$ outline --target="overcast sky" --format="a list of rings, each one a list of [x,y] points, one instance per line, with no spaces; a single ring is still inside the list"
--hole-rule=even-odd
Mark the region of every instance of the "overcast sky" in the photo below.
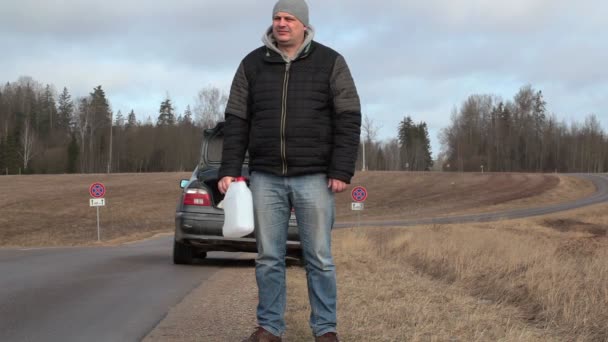
[[[608,2],[585,0],[430,0],[422,1],[308,0],[311,24],[316,30],[316,40],[335,49],[346,58],[358,88],[364,115],[371,117],[379,128],[379,139],[396,137],[398,124],[406,114],[429,125],[434,154],[439,153],[438,132],[450,124],[451,112],[471,94],[494,94],[508,101],[526,83],[543,92],[550,112],[569,123],[573,121],[582,122],[587,115],[596,113],[605,131],[608,127],[608,38]],[[25,74],[44,84],[52,84],[59,90],[66,86],[74,97],[86,95],[99,84],[104,88],[114,112],[120,110],[126,115],[132,108],[142,121],[149,116],[156,120],[160,103],[168,93],[179,114],[189,105],[194,106],[196,93],[210,84],[228,92],[237,65],[247,53],[261,45],[260,37],[270,24],[274,0],[119,1],[59,0],[0,0],[0,82],[12,82]]]

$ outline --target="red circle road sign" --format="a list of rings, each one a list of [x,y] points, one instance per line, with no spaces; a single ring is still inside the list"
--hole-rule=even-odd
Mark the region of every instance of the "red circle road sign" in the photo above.
[[[89,188],[89,192],[92,197],[96,198],[100,198],[104,197],[106,191],[105,186],[101,183],[97,182],[92,184]]]
[[[367,197],[367,191],[364,187],[360,186],[354,187],[351,193],[352,199],[357,202],[364,202]]]

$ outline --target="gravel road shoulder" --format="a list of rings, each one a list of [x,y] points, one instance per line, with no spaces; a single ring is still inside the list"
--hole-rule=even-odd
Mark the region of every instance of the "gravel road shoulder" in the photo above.
[[[213,342],[240,341],[254,330],[256,322],[255,313],[257,302],[257,287],[255,281],[255,270],[253,257],[249,254],[245,254],[239,259],[240,263],[233,267],[228,266],[216,273],[213,278],[193,290],[178,304],[169,310],[167,315],[142,341],[147,342],[168,342],[204,341]],[[183,267],[198,267],[195,265]]]

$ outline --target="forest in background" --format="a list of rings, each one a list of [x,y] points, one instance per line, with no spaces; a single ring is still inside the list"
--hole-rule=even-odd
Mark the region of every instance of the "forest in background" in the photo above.
[[[512,172],[605,172],[608,168],[608,139],[596,115],[592,113],[579,121],[567,122],[558,120],[555,114],[547,113],[547,104],[541,91],[528,85],[523,87],[517,92],[512,100],[505,101],[493,95],[470,95],[459,108],[452,113],[451,124],[442,131],[440,138],[444,149],[439,158],[444,170],[471,171],[478,171],[483,168],[488,171]]]
[[[0,86],[0,174],[152,172],[191,171],[198,162],[203,131],[223,119],[227,93],[210,85],[199,91],[192,109],[189,104],[183,112],[177,113],[169,96],[158,100],[158,112],[154,114],[114,111],[101,85],[94,87],[88,96],[73,98],[66,87],[59,91],[52,85],[43,85],[29,77],[25,76]],[[396,129],[395,137],[381,141],[376,137],[379,127],[371,113],[363,115],[361,142],[357,164],[358,170],[405,170],[561,172],[605,172],[608,166],[608,142],[596,116],[591,114],[581,123],[572,122],[569,126],[546,112],[546,103],[541,93],[530,86],[523,86],[512,100],[505,101],[495,95],[472,95],[452,113],[451,122],[441,133],[442,150],[433,161],[427,125],[424,121],[415,123],[409,115],[405,115]],[[138,116],[148,118],[144,121],[138,120]]]

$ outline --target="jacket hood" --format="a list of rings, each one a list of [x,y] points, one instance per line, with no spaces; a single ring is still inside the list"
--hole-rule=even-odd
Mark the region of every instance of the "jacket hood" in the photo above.
[[[313,40],[315,32],[314,27],[310,25],[306,27],[305,38],[304,42],[299,49],[293,59],[286,55],[277,47],[275,39],[272,34],[272,25],[267,29],[262,37],[262,41],[267,48],[282,56],[286,63],[298,58],[305,49],[307,49]]]

